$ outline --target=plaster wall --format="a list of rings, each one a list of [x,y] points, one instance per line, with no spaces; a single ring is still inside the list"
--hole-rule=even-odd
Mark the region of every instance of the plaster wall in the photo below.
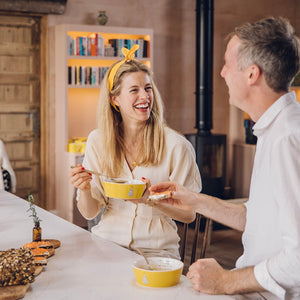
[[[68,0],[65,15],[48,15],[48,27],[63,23],[74,24],[96,24],[96,19],[99,10],[105,10],[109,18],[106,26],[142,27],[154,29],[154,69],[155,80],[164,100],[166,121],[173,128],[183,133],[195,133],[195,98],[194,94],[195,88],[195,14],[196,0],[100,0]],[[223,57],[226,45],[224,39],[228,33],[232,31],[234,27],[246,21],[253,21],[268,16],[283,16],[289,19],[300,36],[300,3],[296,0],[254,0],[250,1],[242,0],[215,0],[214,5],[215,12],[214,39],[213,127],[213,133],[227,134],[228,144],[227,177],[227,184],[230,185],[231,176],[232,144],[240,138],[243,133],[242,112],[229,106],[227,89],[224,80],[219,76],[223,63]],[[53,81],[54,73],[51,52],[49,50],[50,86]],[[50,115],[55,118],[55,107],[53,107],[53,92],[50,87]],[[50,139],[52,139],[55,129],[50,127]],[[50,35],[49,44],[50,49],[52,40]]]

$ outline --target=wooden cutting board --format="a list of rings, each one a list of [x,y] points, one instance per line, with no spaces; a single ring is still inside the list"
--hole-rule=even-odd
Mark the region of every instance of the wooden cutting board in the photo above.
[[[16,285],[12,286],[0,287],[0,300],[15,300],[20,299],[24,297],[30,285],[30,283],[29,283],[25,285]],[[54,249],[60,247],[61,244],[59,240],[53,239],[45,239],[45,241],[49,241],[53,246],[53,248],[49,249],[50,254],[49,257],[54,255],[55,251]],[[43,271],[43,266],[37,266],[34,275],[37,276]]]
[[[29,283],[25,285],[18,285],[12,286],[0,287],[0,300],[14,300],[23,298],[30,285],[30,283]]]
[[[30,283],[29,283],[25,285],[17,285],[2,287],[0,287],[0,300],[15,300],[20,299],[24,297],[30,285]],[[42,266],[37,266],[35,271],[34,275],[37,276],[43,271],[44,267]]]
[[[55,248],[53,247],[49,249],[46,249],[49,253],[48,257],[50,257],[54,255],[55,253]]]
[[[55,249],[59,247],[60,247],[61,243],[59,240],[55,239],[44,239],[41,241],[47,241],[51,243]]]

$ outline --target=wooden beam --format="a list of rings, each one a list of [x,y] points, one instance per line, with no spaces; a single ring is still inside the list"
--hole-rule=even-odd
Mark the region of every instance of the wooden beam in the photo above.
[[[67,0],[1,0],[0,3],[0,11],[20,12],[27,13],[50,14],[62,14],[64,13]]]

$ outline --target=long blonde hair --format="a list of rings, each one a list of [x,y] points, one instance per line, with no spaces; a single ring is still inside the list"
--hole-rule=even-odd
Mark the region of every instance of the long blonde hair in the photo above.
[[[122,123],[122,117],[119,111],[114,108],[111,103],[111,97],[120,95],[123,74],[143,71],[150,77],[153,93],[153,106],[143,132],[143,141],[138,152],[137,164],[141,166],[156,165],[160,162],[164,147],[165,140],[164,131],[163,103],[158,90],[153,80],[152,71],[144,64],[135,60],[131,60],[123,63],[115,74],[112,91],[110,93],[107,78],[113,65],[107,71],[101,84],[100,96],[98,105],[97,116],[97,124],[100,134],[100,138],[99,143],[101,143],[103,151],[101,155],[100,167],[102,172],[110,176],[119,176],[123,168],[125,147]]]

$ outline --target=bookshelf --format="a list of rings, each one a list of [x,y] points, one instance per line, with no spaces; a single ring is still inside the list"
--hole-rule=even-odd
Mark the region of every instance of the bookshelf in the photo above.
[[[99,85],[106,69],[112,64],[122,58],[119,50],[123,45],[131,47],[135,43],[140,43],[140,50],[136,58],[153,69],[153,30],[146,28],[112,27],[88,25],[60,24],[53,27],[55,46],[55,163],[56,213],[67,220],[82,226],[82,222],[74,219],[74,203],[75,192],[73,187],[69,182],[69,166],[78,163],[78,159],[82,159],[82,153],[74,153],[68,152],[68,141],[77,137],[87,137],[90,131],[96,128],[96,112],[100,90]]]

